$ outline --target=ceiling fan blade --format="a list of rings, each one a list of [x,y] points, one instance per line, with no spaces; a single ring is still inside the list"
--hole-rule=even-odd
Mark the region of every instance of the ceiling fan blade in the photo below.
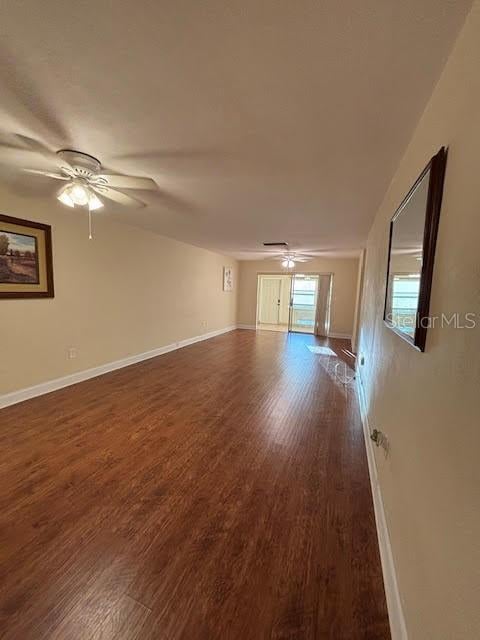
[[[153,190],[157,190],[158,186],[153,179],[145,177],[140,177],[116,174],[100,174],[94,177],[99,183],[103,183],[107,186],[115,188],[128,189]]]
[[[283,253],[279,253],[278,250],[272,249],[268,249],[261,247],[262,248],[254,249],[246,249],[244,248],[237,250],[243,253],[253,253],[260,254],[258,253],[264,254],[268,254],[269,257],[276,256],[281,256],[285,255]]]
[[[181,174],[186,177],[210,177],[218,175],[219,168],[230,173],[238,171],[239,159],[228,150],[213,148],[171,148],[169,149],[154,149],[116,155],[112,158],[116,161],[134,161],[136,166],[142,168],[142,172],[148,173],[154,173],[154,169],[162,171],[162,175],[177,175]],[[125,170],[129,171],[129,165],[125,165]]]
[[[70,164],[40,142],[29,137],[19,134],[8,134],[2,137],[0,144],[0,163],[16,167],[21,167],[24,165],[42,165],[46,159],[52,169],[56,167],[63,170],[68,174],[74,175],[74,171]]]
[[[304,251],[299,252],[298,255],[303,256],[307,256],[312,258],[316,258],[320,257],[325,253],[341,251],[342,249],[337,248],[331,249],[322,249],[310,248],[312,249],[307,249]]]
[[[45,176],[51,178],[62,180],[70,180],[70,176],[40,170],[23,168],[23,171],[29,173]]]
[[[21,143],[29,148],[29,150],[42,156],[48,161],[53,163],[60,168],[64,168],[73,173],[73,168],[67,161],[56,153],[52,151],[42,143],[32,138],[19,134],[15,134],[15,136]]]
[[[38,163],[38,155],[30,150],[8,145],[0,144],[0,163],[17,169],[23,165],[33,164]]]
[[[111,188],[103,186],[94,186],[93,188],[95,192],[99,194],[100,196],[105,197],[117,203],[122,205],[131,207],[140,208],[146,207],[146,203],[138,199]]]
[[[43,139],[54,139],[58,142],[69,142],[69,134],[59,117],[62,113],[48,88],[47,84],[34,74],[32,67],[19,60],[15,42],[8,43],[7,38],[2,38],[0,49],[0,57],[2,61],[0,65],[0,85],[2,89],[2,124],[7,128],[17,130],[18,125],[25,130],[36,131]]]
[[[181,159],[194,160],[198,158],[201,160],[210,159],[217,161],[224,159],[230,154],[223,149],[211,147],[196,148],[191,147],[189,148],[168,148],[143,150],[126,153],[116,155],[115,158],[121,160],[138,160],[151,159],[155,160],[172,159]]]

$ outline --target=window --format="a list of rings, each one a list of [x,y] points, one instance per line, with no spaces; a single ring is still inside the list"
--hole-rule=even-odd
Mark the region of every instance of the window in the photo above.
[[[315,305],[316,290],[317,282],[313,278],[312,280],[295,280],[293,296],[293,303],[296,307],[301,306],[314,307]]]
[[[418,305],[420,282],[420,274],[403,274],[405,275],[394,274],[392,280],[392,303],[391,307],[392,311],[392,323],[411,335],[415,333],[416,315]]]

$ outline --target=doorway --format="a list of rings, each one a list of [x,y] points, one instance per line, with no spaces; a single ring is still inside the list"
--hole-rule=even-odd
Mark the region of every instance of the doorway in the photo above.
[[[330,322],[330,305],[332,278],[331,274],[259,274],[257,290],[257,329],[271,330],[285,332],[296,332],[327,336]]]
[[[287,332],[289,323],[291,278],[290,275],[276,274],[263,274],[258,276],[257,299],[257,328],[276,331]]]

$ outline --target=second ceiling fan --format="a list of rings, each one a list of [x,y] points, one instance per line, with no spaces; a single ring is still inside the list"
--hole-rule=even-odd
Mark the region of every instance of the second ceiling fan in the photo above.
[[[301,253],[290,250],[287,242],[264,242],[263,247],[274,247],[279,248],[281,247],[285,250],[281,253],[270,255],[264,258],[265,260],[272,259],[280,260],[282,267],[289,269],[293,269],[297,262],[306,262],[315,258],[316,256],[305,253]]]

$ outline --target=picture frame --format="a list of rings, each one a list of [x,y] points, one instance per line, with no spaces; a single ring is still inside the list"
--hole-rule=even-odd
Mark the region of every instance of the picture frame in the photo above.
[[[390,223],[384,313],[383,317],[385,325],[420,352],[425,352],[427,331],[430,324],[429,312],[436,244],[439,224],[447,157],[447,148],[441,147],[437,154],[432,157],[394,213]]]
[[[31,298],[54,298],[54,291],[52,241],[51,226],[36,222],[0,214],[0,299]]]
[[[233,268],[231,267],[225,267],[224,265],[223,270],[223,291],[225,292],[229,292],[233,291]]]

